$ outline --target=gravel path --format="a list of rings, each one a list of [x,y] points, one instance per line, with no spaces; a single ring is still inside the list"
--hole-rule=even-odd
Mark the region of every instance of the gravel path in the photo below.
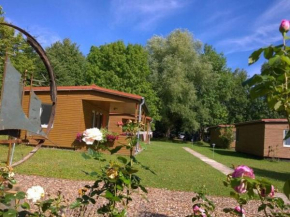
[[[193,192],[172,191],[165,189],[147,188],[148,192],[147,201],[141,198],[140,195],[133,195],[133,200],[129,206],[128,213],[130,217],[150,217],[169,217],[186,216],[191,214],[192,208],[191,198],[195,195]],[[21,187],[21,190],[26,191],[30,187],[34,185],[41,185],[45,190],[46,194],[54,195],[59,189],[63,194],[71,203],[77,196],[78,189],[92,182],[84,181],[75,181],[60,179],[40,177],[38,176],[16,175],[16,179]],[[233,208],[236,206],[236,202],[232,199],[227,197],[209,197],[216,205],[216,209],[214,216],[224,217],[231,216],[222,212],[223,208]],[[256,201],[250,203],[244,207],[246,211],[247,217],[264,216],[260,213],[256,212],[258,205]]]

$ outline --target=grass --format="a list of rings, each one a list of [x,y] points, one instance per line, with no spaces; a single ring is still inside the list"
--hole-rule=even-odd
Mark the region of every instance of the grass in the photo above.
[[[163,188],[172,190],[195,191],[205,184],[210,195],[229,195],[229,189],[224,187],[222,182],[226,177],[219,172],[188,153],[182,147],[186,146],[189,147],[192,145],[184,144],[180,144],[168,142],[152,142],[151,145],[147,145],[144,151],[137,155],[137,159],[143,164],[150,167],[157,175],[141,169],[138,174],[141,178],[144,185],[148,187]],[[36,153],[33,157],[23,164],[15,168],[15,172],[22,174],[35,175],[76,180],[91,180],[91,177],[85,175],[82,171],[86,171],[91,172],[99,169],[99,163],[94,160],[86,160],[82,158],[80,152],[65,150],[43,148]],[[16,150],[15,158],[19,159],[28,152],[33,148],[25,146],[19,146]],[[7,147],[0,145],[0,163],[4,164],[7,157]],[[114,160],[116,156],[105,155],[106,160]]]
[[[193,145],[191,145],[191,148],[196,151],[225,165],[229,167],[241,165],[246,165],[252,168],[257,178],[266,178],[270,180],[274,185],[276,187],[282,192],[283,186],[285,181],[290,179],[290,162],[284,161],[273,161],[242,153],[235,152],[234,150],[219,149],[215,148],[214,157],[213,156],[213,151],[208,144],[204,143],[196,143]]]

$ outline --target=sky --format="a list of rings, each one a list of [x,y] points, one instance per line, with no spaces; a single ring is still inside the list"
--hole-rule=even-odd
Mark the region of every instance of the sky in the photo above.
[[[164,0],[24,0],[1,0],[0,4],[3,8],[6,20],[26,30],[38,39],[42,46],[46,47],[57,41],[70,38],[72,42],[77,43],[84,56],[89,53],[91,46],[97,46],[120,40],[129,43],[145,45],[150,38],[156,35],[166,37],[175,29],[187,29],[193,34],[194,39],[212,45],[220,53],[224,53],[227,59],[228,66],[233,69],[239,68],[247,71],[249,75],[259,74],[261,65],[265,61],[262,59],[252,66],[248,66],[248,56],[257,49],[272,44],[282,44],[282,37],[278,29],[282,19],[290,19],[290,0]]]

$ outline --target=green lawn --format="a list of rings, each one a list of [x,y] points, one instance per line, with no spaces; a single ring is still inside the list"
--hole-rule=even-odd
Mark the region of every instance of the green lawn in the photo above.
[[[268,159],[264,159],[249,155],[248,154],[238,153],[233,150],[219,149],[215,149],[214,158],[213,157],[213,152],[212,148],[210,148],[208,144],[204,143],[204,145],[199,145],[202,143],[196,143],[195,145],[191,145],[191,148],[196,151],[223,164],[227,166],[232,167],[232,165],[238,166],[239,165],[246,165],[250,167],[254,170],[255,175],[259,178],[264,177],[268,179],[282,192],[283,185],[286,180],[290,179],[290,162],[284,161],[272,161]]]
[[[229,195],[229,190],[223,186],[222,182],[225,178],[225,176],[185,151],[182,147],[186,146],[190,147],[191,145],[166,142],[152,142],[151,145],[147,145],[145,150],[137,156],[138,160],[143,164],[148,166],[155,171],[156,175],[144,170],[140,170],[139,176],[141,177],[144,185],[149,187],[164,188],[172,190],[195,191],[200,187],[204,185],[208,188],[209,194],[214,195]],[[98,170],[99,166],[98,162],[94,160],[86,160],[82,158],[80,152],[64,150],[43,148],[39,151],[29,160],[15,169],[17,173],[38,175],[48,177],[52,177],[79,180],[90,180],[91,177],[84,175],[83,171],[91,171]],[[31,150],[31,147],[17,146],[15,158],[19,158],[23,155]],[[3,165],[7,157],[7,147],[0,145],[0,161]],[[109,160],[114,160],[116,156],[104,156]]]

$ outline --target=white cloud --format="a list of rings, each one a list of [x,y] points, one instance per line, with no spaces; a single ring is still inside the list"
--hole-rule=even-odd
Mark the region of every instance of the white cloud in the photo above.
[[[271,24],[273,25],[268,25],[262,26],[254,31],[253,33],[242,37],[236,38],[231,38],[223,40],[217,43],[218,48],[219,47],[223,47],[225,54],[228,54],[237,52],[250,51],[267,45],[276,43],[277,42],[282,39],[281,35],[278,31],[277,24]]]
[[[289,19],[290,4],[290,1],[288,0],[276,0],[278,1],[274,1],[274,4],[270,6],[268,10],[267,10],[259,17],[255,23],[255,26],[258,26],[262,24],[269,23],[278,22],[282,20],[280,19],[287,18]]]
[[[114,19],[114,25],[119,25],[128,23],[129,24],[135,24],[135,28],[142,30],[147,30],[151,28],[155,28],[158,22],[165,17],[180,9],[185,7],[188,3],[187,1],[173,0],[117,0],[113,0],[111,6],[111,10],[113,13]]]
[[[62,40],[60,36],[58,34],[51,30],[50,29],[37,26],[30,26],[27,30],[30,34],[36,38],[36,39],[44,48],[47,47],[56,42]]]
[[[249,34],[239,37],[232,38],[228,38],[218,42],[216,46],[221,47],[225,54],[227,54],[244,51],[248,51],[256,49],[267,45],[276,43],[282,40],[281,34],[278,32],[280,21],[284,18],[289,18],[290,4],[290,0],[276,0],[273,4],[269,6],[267,10],[258,17],[256,19],[254,22],[248,22]]]

